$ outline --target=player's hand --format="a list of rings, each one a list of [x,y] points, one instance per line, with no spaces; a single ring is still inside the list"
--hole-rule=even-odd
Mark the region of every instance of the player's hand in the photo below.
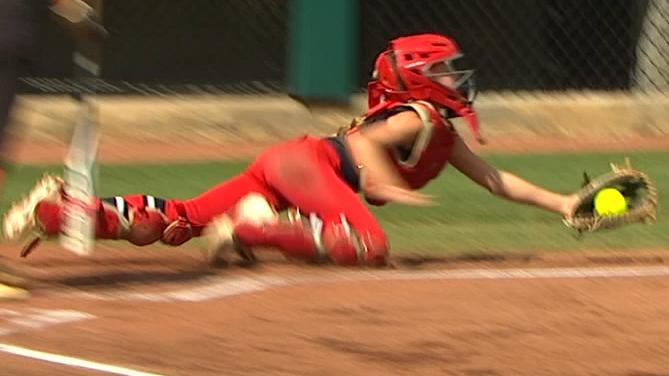
[[[433,196],[429,195],[413,190],[385,184],[376,184],[367,188],[365,192],[366,196],[374,200],[393,202],[416,206],[432,206],[436,205]]]
[[[81,42],[99,42],[108,37],[108,33],[94,10],[85,2],[81,0],[50,0],[50,7],[53,12],[61,17],[62,22],[60,22],[65,29],[68,30],[74,39]]]

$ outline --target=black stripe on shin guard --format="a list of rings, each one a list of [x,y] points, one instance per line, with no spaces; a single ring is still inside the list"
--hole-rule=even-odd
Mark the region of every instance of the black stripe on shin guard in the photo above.
[[[144,206],[147,208],[158,209],[162,214],[166,215],[165,211],[166,205],[166,200],[161,198],[156,197],[149,195],[144,195],[143,198]]]
[[[127,221],[130,221],[129,214],[129,208],[124,198],[120,196],[111,197],[103,198],[100,200],[109,204],[115,208]]]

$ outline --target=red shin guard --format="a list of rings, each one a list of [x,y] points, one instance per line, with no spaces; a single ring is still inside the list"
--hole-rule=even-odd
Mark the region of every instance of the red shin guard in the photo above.
[[[283,222],[271,224],[257,225],[242,223],[235,227],[235,235],[238,241],[247,247],[276,247],[287,257],[310,261],[322,261],[328,259],[338,265],[369,265],[374,266],[385,265],[388,252],[387,240],[383,232],[376,235],[370,233],[360,234],[353,233],[346,223],[327,223],[318,236],[319,241],[315,240],[314,233],[309,226],[300,221],[295,222]]]
[[[279,248],[286,257],[300,259],[306,261],[317,261],[319,257],[319,251],[310,229],[299,222],[282,222],[256,225],[247,222],[239,224],[235,228],[235,236],[244,246],[253,248],[258,247],[274,247]]]
[[[42,230],[49,236],[58,235],[62,229],[63,221],[63,206],[61,202],[55,202],[45,201],[38,204],[35,209],[35,215],[40,224]],[[97,210],[96,231],[96,238],[101,239],[120,239],[122,235],[122,231],[123,227],[121,221],[117,212],[112,209],[105,208],[102,203],[98,200],[99,209]]]

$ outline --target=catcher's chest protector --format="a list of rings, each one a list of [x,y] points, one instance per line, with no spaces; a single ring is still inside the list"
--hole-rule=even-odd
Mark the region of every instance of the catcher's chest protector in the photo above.
[[[457,134],[449,122],[443,119],[438,112],[430,103],[423,101],[402,103],[395,102],[380,110],[390,111],[398,107],[408,107],[415,111],[422,120],[423,128],[416,138],[411,150],[401,150],[397,149],[388,151],[397,170],[407,182],[411,188],[416,189],[423,187],[431,180],[437,177],[447,164]],[[376,114],[371,113],[367,115],[368,119]]]

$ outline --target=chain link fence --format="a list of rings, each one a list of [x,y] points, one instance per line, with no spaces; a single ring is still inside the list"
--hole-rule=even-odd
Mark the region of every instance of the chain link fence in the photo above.
[[[103,13],[105,27],[110,31],[111,36],[105,44],[102,62],[102,77],[97,88],[104,93],[172,94],[177,93],[263,93],[280,91],[285,79],[287,42],[288,0],[258,0],[254,1],[236,0],[109,0],[104,2]],[[43,49],[35,65],[35,73],[24,80],[24,91],[52,92],[67,92],[71,86],[70,80],[72,44],[56,25],[45,19],[41,43]]]
[[[669,1],[665,0],[650,0],[647,4],[645,13],[642,21],[641,34],[636,47],[636,51],[637,61],[634,72],[633,79],[634,86],[642,91],[656,91],[665,92],[669,91]]]
[[[476,70],[476,82],[481,90],[505,90],[628,89],[633,83],[632,77],[637,59],[636,49],[646,6],[644,1],[610,0],[447,0],[418,1],[385,0],[362,0],[362,50],[365,64],[371,65],[376,51],[383,47],[386,40],[398,34],[434,31],[451,35],[456,39]]]
[[[630,90],[666,92],[669,88],[669,0],[442,0],[420,1],[392,0],[360,0],[358,83],[359,90],[364,90],[376,54],[384,48],[388,40],[400,35],[421,32],[439,32],[455,36],[476,71],[477,84],[482,91]],[[113,0],[105,2],[104,13],[105,23],[113,35],[105,47],[102,90],[106,92],[155,94],[178,92],[237,93],[263,93],[284,91],[286,81],[290,0]],[[65,92],[69,70],[69,44],[48,25],[41,61],[35,76],[25,80],[24,91]]]

